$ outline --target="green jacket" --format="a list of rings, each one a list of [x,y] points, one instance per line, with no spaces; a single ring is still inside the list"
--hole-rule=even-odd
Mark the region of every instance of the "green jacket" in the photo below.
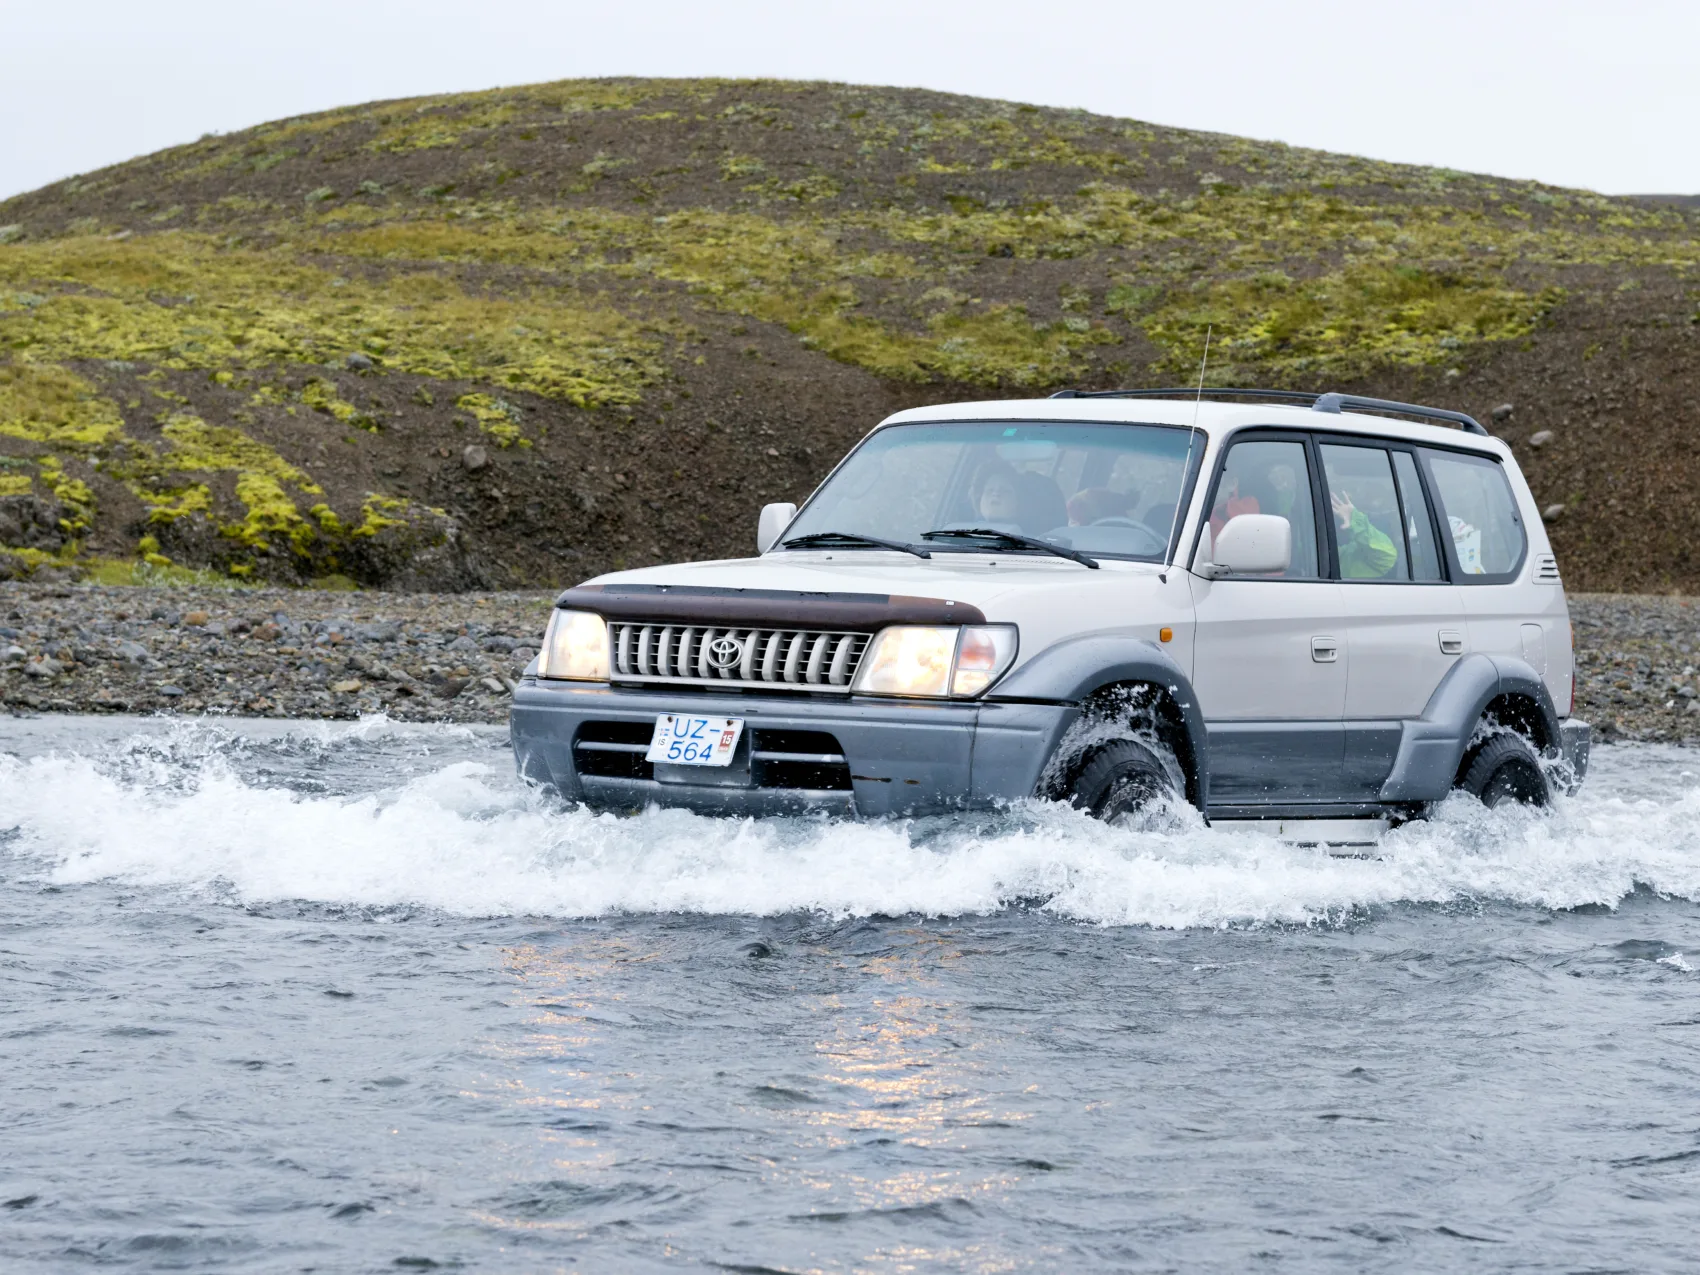
[[[1397,550],[1389,537],[1373,525],[1362,510],[1353,510],[1348,530],[1337,533],[1341,573],[1344,578],[1371,579],[1384,577],[1393,569],[1398,557]]]

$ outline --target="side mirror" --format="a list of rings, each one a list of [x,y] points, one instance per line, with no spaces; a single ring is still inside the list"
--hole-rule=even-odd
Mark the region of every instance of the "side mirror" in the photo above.
[[[1285,572],[1291,563],[1291,525],[1286,518],[1274,515],[1242,514],[1229,520],[1215,538],[1210,560],[1201,573],[1212,580],[1237,575],[1273,575]]]
[[[796,515],[798,507],[793,503],[771,503],[764,506],[760,514],[756,541],[759,554],[765,554],[777,540]]]

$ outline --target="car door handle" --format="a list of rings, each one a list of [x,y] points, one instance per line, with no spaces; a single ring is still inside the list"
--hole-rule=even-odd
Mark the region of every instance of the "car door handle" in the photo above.
[[[1439,646],[1442,653],[1449,655],[1461,654],[1464,648],[1464,641],[1463,636],[1460,632],[1451,630],[1439,630],[1438,635]]]
[[[1334,638],[1326,636],[1316,636],[1311,639],[1311,652],[1313,661],[1322,663],[1335,662],[1338,656],[1338,644]]]

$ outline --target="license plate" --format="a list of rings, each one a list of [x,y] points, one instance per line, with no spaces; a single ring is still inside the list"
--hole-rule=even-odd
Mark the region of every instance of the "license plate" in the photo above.
[[[743,719],[678,715],[658,716],[646,759],[653,763],[702,766],[727,766],[732,759],[744,726]]]

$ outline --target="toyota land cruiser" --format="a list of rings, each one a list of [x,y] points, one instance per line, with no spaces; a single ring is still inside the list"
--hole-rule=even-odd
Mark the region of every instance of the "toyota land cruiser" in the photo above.
[[[1507,446],[1460,412],[1341,395],[1209,390],[1082,393],[906,410],[884,420],[835,468],[804,506],[770,505],[760,513],[756,558],[647,568],[605,575],[563,592],[513,699],[511,736],[521,774],[593,807],[631,809],[651,803],[746,815],[811,810],[870,816],[984,806],[1026,797],[1064,799],[1107,819],[1167,794],[1196,806],[1213,824],[1255,820],[1326,839],[1415,817],[1452,791],[1540,805],[1583,778],[1590,731],[1573,716],[1573,644],[1559,571],[1531,493]]]

